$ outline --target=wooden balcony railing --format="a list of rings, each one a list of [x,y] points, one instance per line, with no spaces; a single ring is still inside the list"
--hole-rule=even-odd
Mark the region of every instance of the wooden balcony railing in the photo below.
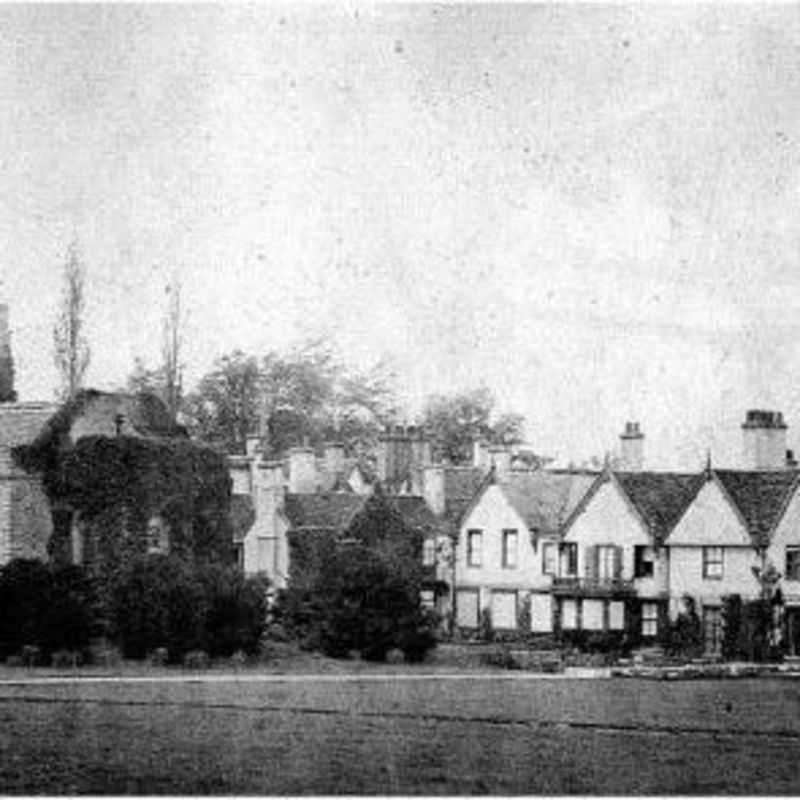
[[[575,577],[554,577],[552,587],[553,594],[582,596],[587,595],[603,595],[601,596],[635,594],[634,580],[615,578],[587,577],[583,578]]]

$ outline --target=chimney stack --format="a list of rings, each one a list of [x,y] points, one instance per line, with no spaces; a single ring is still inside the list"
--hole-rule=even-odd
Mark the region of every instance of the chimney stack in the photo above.
[[[507,476],[511,469],[511,458],[512,456],[510,447],[505,445],[496,445],[489,448],[489,457],[491,466],[494,468],[496,477],[501,479]]]
[[[309,447],[295,447],[288,450],[289,468],[289,492],[293,494],[301,494],[314,493],[317,489],[317,477],[316,460],[314,450]]]
[[[620,471],[637,472],[642,471],[644,462],[644,434],[641,432],[639,422],[626,422],[625,429],[620,436],[620,458],[619,467]]]
[[[781,412],[754,409],[746,411],[746,419],[742,425],[745,468],[752,470],[781,470],[787,468],[787,428]]]
[[[345,466],[345,449],[343,443],[336,441],[329,441],[324,444],[323,448],[324,454],[323,458],[325,475],[329,484],[334,485],[338,476],[343,474]]]
[[[473,443],[473,453],[472,466],[487,472],[491,465],[488,444],[483,438],[476,438]]]

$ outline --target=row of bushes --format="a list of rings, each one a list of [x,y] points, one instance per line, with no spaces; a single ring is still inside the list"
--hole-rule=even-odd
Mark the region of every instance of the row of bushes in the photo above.
[[[14,560],[0,570],[0,655],[3,659],[36,649],[47,661],[56,652],[80,653],[86,661],[91,641],[99,636],[116,644],[126,658],[141,659],[161,648],[170,662],[180,661],[189,652],[204,651],[212,657],[229,656],[238,651],[256,652],[265,619],[265,581],[245,578],[236,568],[214,564],[192,565],[172,556],[153,555],[136,559],[118,572],[101,580],[77,566],[56,567],[33,560]]]

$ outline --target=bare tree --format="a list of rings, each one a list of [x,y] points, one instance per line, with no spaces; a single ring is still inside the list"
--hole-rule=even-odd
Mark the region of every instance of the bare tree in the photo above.
[[[61,376],[61,394],[63,399],[71,399],[79,390],[90,359],[90,350],[83,331],[84,293],[85,270],[81,261],[77,242],[72,242],[68,250],[67,260],[64,266],[62,295],[60,311],[53,331],[54,341],[54,359]]]
[[[166,288],[168,300],[163,322],[163,337],[162,348],[164,379],[163,399],[170,413],[173,417],[178,413],[182,400],[182,376],[183,366],[180,359],[183,340],[182,335],[183,319],[181,307],[181,284],[176,277]]]

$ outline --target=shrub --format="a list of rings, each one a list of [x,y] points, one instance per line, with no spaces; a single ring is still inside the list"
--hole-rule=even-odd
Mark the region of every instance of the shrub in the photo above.
[[[245,578],[237,568],[207,565],[198,573],[206,595],[205,638],[205,648],[212,657],[221,656],[227,657],[240,649],[250,654],[256,652],[264,626],[266,614],[266,591],[268,584],[265,579]]]
[[[486,607],[481,610],[479,627],[480,637],[483,641],[490,642],[494,639],[491,608]]]
[[[170,661],[180,661],[185,653],[202,648],[206,600],[204,588],[191,569],[179,559],[169,556],[154,555],[136,559],[118,576],[112,591],[112,610],[121,647],[125,657],[141,659],[155,649],[166,645]]]
[[[183,662],[184,667],[188,669],[202,670],[207,669],[210,665],[210,661],[208,653],[203,650],[191,650],[184,655]]]
[[[52,653],[51,658],[51,665],[57,668],[63,668],[70,667],[74,668],[80,666],[83,662],[82,654],[76,650],[61,649]]]
[[[507,645],[502,644],[497,646],[487,653],[482,654],[481,662],[488,666],[499,667],[505,669],[521,669],[520,665],[514,657],[510,649]]]
[[[167,647],[156,647],[149,655],[148,660],[150,665],[156,667],[165,666],[169,659],[169,653]]]
[[[728,660],[733,660],[742,656],[742,643],[741,639],[743,606],[741,596],[737,594],[725,596],[722,610],[723,626],[722,657]]]
[[[32,645],[25,645],[21,650],[20,657],[24,666],[29,667],[37,666],[42,664],[44,660],[41,650],[38,646]]]
[[[4,658],[18,652],[26,645],[42,645],[43,621],[51,604],[51,574],[46,565],[38,560],[15,559],[11,561],[0,570],[0,644],[0,657]]]
[[[51,574],[51,602],[42,619],[41,643],[46,651],[72,651],[87,652],[92,634],[95,627],[95,616],[94,612],[95,596],[94,586],[85,570],[78,566],[68,566],[54,569]]]

